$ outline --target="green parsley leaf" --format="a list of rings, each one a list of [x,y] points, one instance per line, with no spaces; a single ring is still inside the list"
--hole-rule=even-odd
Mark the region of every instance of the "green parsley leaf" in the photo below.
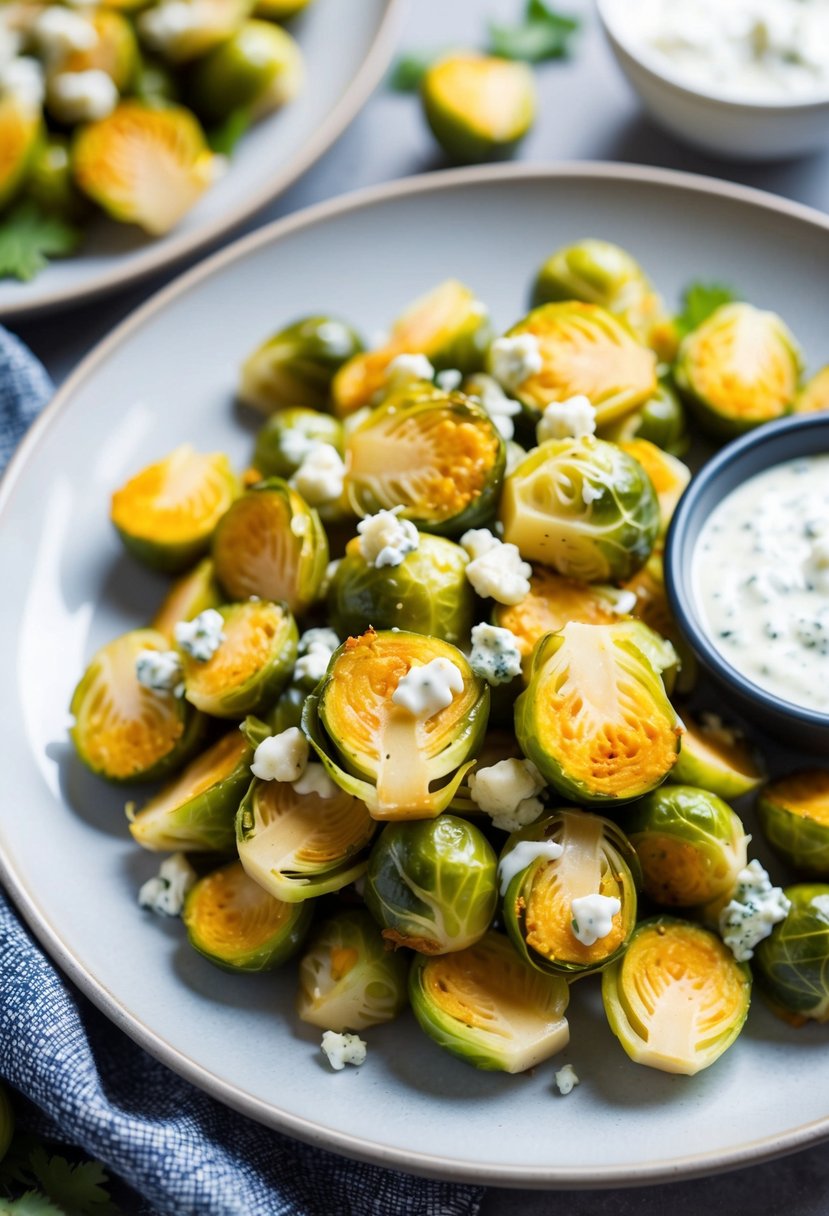
[[[10,277],[25,281],[33,279],[48,263],[49,258],[69,254],[77,247],[81,237],[80,230],[57,216],[48,215],[33,203],[28,201],[21,203],[10,212],[0,218],[0,278]]]
[[[2,1209],[4,1216],[65,1216],[64,1212],[44,1196],[34,1191],[28,1191],[16,1200],[5,1204]]]
[[[527,0],[523,23],[513,26],[489,24],[489,52],[500,57],[534,63],[568,56],[570,52],[570,43],[580,24],[578,19],[556,12],[543,0]]]
[[[734,302],[738,297],[730,286],[720,283],[693,282],[684,290],[682,298],[682,310],[675,320],[676,329],[680,339],[697,328],[722,305]]]
[[[247,107],[241,107],[231,111],[221,123],[211,129],[208,135],[208,144],[214,153],[225,156],[231,156],[240,140],[247,132],[251,124],[251,110]]]
[[[59,1208],[74,1216],[100,1216],[113,1210],[109,1194],[106,1188],[107,1176],[102,1163],[95,1161],[87,1161],[72,1165],[66,1158],[57,1155],[49,1156],[43,1147],[38,1147],[30,1153],[30,1165],[40,1187]]]
[[[422,80],[431,65],[439,56],[441,52],[432,51],[407,54],[399,57],[394,66],[389,77],[389,86],[392,90],[403,93],[416,92],[419,88]]]

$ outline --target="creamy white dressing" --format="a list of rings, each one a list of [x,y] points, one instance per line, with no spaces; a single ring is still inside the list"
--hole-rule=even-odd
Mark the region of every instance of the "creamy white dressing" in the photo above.
[[[770,468],[739,486],[714,509],[703,527],[694,550],[692,568],[694,595],[704,630],[725,660],[753,683],[791,703],[808,709],[829,712],[829,454],[797,458]]]
[[[549,861],[560,859],[564,851],[562,846],[556,842],[549,841],[520,841],[499,860],[498,873],[501,896],[505,894],[513,878],[537,860],[542,859]]]

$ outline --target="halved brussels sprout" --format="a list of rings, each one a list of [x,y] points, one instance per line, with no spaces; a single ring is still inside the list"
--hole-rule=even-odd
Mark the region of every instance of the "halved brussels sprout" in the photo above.
[[[669,1073],[693,1075],[714,1063],[738,1037],[747,1016],[751,993],[751,973],[746,963],[739,963],[714,933],[696,924],[664,916],[642,922],[636,929],[625,954],[602,973],[602,996],[608,1023],[632,1061]]]
[[[127,809],[132,837],[145,849],[164,852],[184,851],[233,853],[235,841],[235,817],[240,803],[250,783],[250,766],[254,749],[240,731],[232,730],[194,759],[168,784],[135,814],[129,805]]]
[[[526,560],[544,562],[565,576],[589,583],[624,580],[644,564],[651,552],[660,529],[660,511],[655,489],[641,464],[617,446],[588,436],[577,439],[551,440],[536,447],[505,481],[500,513],[504,526],[504,540],[516,544]]]
[[[665,785],[625,810],[620,822],[636,851],[641,866],[644,892],[661,905],[687,907],[704,904],[735,888],[739,873],[747,864],[748,837],[740,819],[727,803],[709,791],[689,786]]]
[[[77,187],[113,217],[123,223],[134,223],[153,236],[163,235],[176,226],[215,179],[216,162],[197,121],[190,111],[178,106],[160,106],[135,100],[121,102],[109,116],[81,127],[75,136],[73,146],[73,171]]]
[[[509,838],[501,854],[502,884],[509,878],[503,901],[503,920],[512,942],[529,963],[547,973],[574,976],[600,969],[624,950],[636,922],[638,868],[634,851],[619,827],[604,818],[575,809],[562,809],[542,818]],[[604,936],[588,932],[579,921],[580,908],[590,909],[591,897],[598,896],[606,917]],[[555,842],[563,850],[557,858],[527,849],[525,842]],[[510,863],[510,869],[503,872],[504,862]],[[512,874],[516,864],[522,865]]]
[[[607,241],[589,238],[559,249],[542,264],[535,281],[532,294],[532,306],[536,307],[549,303],[576,300],[600,306],[622,319],[642,342],[651,346],[655,330],[664,327],[667,317],[662,300],[638,263],[627,251]]]
[[[403,631],[368,631],[359,637],[349,639],[334,655],[318,694],[308,696],[303,713],[303,728],[331,777],[340,787],[362,799],[376,819],[419,819],[436,816],[448,806],[485,731],[489,708],[489,686],[473,674],[463,653],[439,638]],[[449,703],[423,720],[393,699],[400,683],[410,672],[435,660],[448,660],[462,678],[463,688]]]
[[[171,644],[174,639],[174,628],[177,623],[191,620],[207,609],[217,609],[224,602],[215,579],[214,562],[209,558],[205,558],[191,570],[176,581],[166,596],[154,618],[151,627],[164,635]]]
[[[252,0],[185,0],[186,5],[193,12],[189,19],[181,20],[180,15],[170,12],[177,0],[162,0],[141,12],[137,22],[138,32],[144,44],[173,64],[181,64],[201,57],[233,36],[252,10]]]
[[[829,410],[829,364],[821,369],[804,384],[797,396],[794,403],[794,412],[799,413],[819,412]]]
[[[350,541],[330,583],[327,600],[331,625],[340,636],[362,633],[369,625],[379,629],[396,627],[414,632],[435,635],[454,645],[466,644],[472,622],[475,596],[465,574],[468,557],[460,546],[446,539],[424,533],[420,535],[418,548],[408,554],[400,565],[376,567],[363,557],[359,537]]]
[[[312,939],[300,963],[297,1013],[302,1021],[337,1032],[357,1031],[393,1020],[407,1004],[408,959],[404,954],[389,950],[371,916],[361,908],[340,913],[323,923]]]
[[[141,651],[167,651],[168,643],[164,636],[151,629],[140,629],[121,635],[97,651],[73,693],[70,710],[75,719],[70,734],[79,756],[94,773],[113,782],[151,781],[164,776],[184,764],[198,748],[203,733],[204,719],[182,698],[171,692],[155,692],[138,682],[135,664]]]
[[[769,784],[760,794],[757,804],[757,812],[763,834],[775,852],[802,874],[829,879],[829,769],[807,769],[781,778]]]
[[[757,982],[773,1011],[792,1025],[799,1027],[810,1021],[829,1023],[829,885],[812,883],[792,885],[783,890],[791,905],[786,918],[774,926],[770,935],[759,943],[754,949],[753,968]]]
[[[305,407],[295,407],[277,410],[265,423],[258,432],[252,463],[262,478],[278,476],[287,480],[294,474],[315,445],[326,444],[332,446],[342,455],[344,451],[343,425],[330,415]]]
[[[643,467],[649,478],[657,495],[660,512],[660,535],[665,533],[681,496],[691,479],[691,471],[682,461],[645,439],[638,438],[630,440],[624,440],[618,445],[637,461]]]
[[[284,604],[255,600],[227,605],[218,610],[223,620],[223,640],[210,658],[204,661],[184,652],[181,656],[186,699],[202,711],[216,717],[234,718],[268,709],[290,679],[297,654],[298,631],[295,620]]]
[[[619,803],[636,798],[660,785],[676,761],[683,727],[668,699],[661,680],[640,645],[617,625],[593,625],[570,622],[560,632],[541,639],[533,654],[529,685],[515,704],[515,731],[524,753],[564,797],[586,804]]]
[[[34,200],[43,211],[62,217],[71,222],[83,219],[91,204],[80,195],[73,182],[69,145],[66,137],[50,133],[47,137],[38,141],[30,164],[25,186],[26,197]]]
[[[471,52],[459,52],[442,57],[428,68],[421,82],[421,97],[426,119],[437,141],[450,157],[461,162],[473,162],[505,157],[512,153],[533,125],[536,113],[536,93],[532,72],[525,64]]]
[[[666,595],[662,552],[656,549],[642,568],[623,584],[624,590],[635,594],[636,602],[631,611],[640,620],[672,643],[681,660],[681,664],[676,681],[676,692],[685,694],[692,689],[696,681],[698,667],[696,659],[683,637],[672,614]]]
[[[313,917],[313,905],[282,903],[247,876],[240,862],[235,861],[198,881],[187,896],[182,918],[191,945],[212,962],[226,969],[252,972],[272,970],[292,956],[301,945]]]
[[[264,599],[285,601],[292,612],[300,616],[317,597],[324,578],[329,556],[326,534],[317,513],[285,482],[276,477],[257,483],[233,503],[216,528],[212,550],[217,578],[230,598],[241,600],[255,595]]]
[[[30,106],[14,95],[10,93],[0,97],[0,208],[6,205],[18,191],[26,177],[38,148],[42,131],[42,116],[39,108]]]
[[[132,25],[122,14],[102,8],[89,12],[88,18],[97,33],[97,43],[88,50],[74,50],[51,66],[59,72],[80,72],[92,70],[102,71],[110,77],[121,93],[129,88],[137,70],[139,59],[138,45]]]
[[[676,385],[703,426],[715,436],[731,437],[791,412],[797,392],[801,366],[801,355],[795,339],[782,320],[775,313],[759,310],[748,304],[739,302],[722,305],[697,328],[691,331],[681,342],[674,370]]]
[[[568,984],[560,977],[547,975],[526,964],[504,935],[491,931],[464,951],[437,957],[416,954],[409,976],[409,996],[414,1014],[423,1031],[440,1046],[479,1069],[517,1073],[531,1069],[564,1048],[569,1040],[569,1029],[565,1014],[569,998]]]
[[[600,428],[600,437],[615,443],[632,440],[646,440],[674,456],[683,456],[690,444],[684,406],[670,379],[663,375],[659,381],[656,393],[642,406],[619,421]]]
[[[670,640],[659,634],[642,621],[634,618],[626,618],[614,624],[614,633],[618,640],[626,639],[643,653],[661,679],[669,696],[673,694],[678,675],[681,670],[681,661],[679,655]]]
[[[538,418],[548,403],[585,395],[596,409],[596,426],[603,426],[630,413],[650,399],[657,390],[656,357],[653,351],[639,343],[625,324],[601,307],[577,301],[542,305],[506,332],[507,339],[530,335],[537,342],[541,365],[540,370],[529,374],[510,390],[534,421]],[[491,371],[497,347],[493,347],[489,357]]]
[[[229,38],[196,62],[190,72],[188,84],[188,99],[198,114],[208,123],[220,122],[235,110],[246,108],[254,121],[294,99],[302,88],[305,74],[302,52],[294,38],[280,27],[261,20],[248,20]]]
[[[740,797],[754,790],[763,781],[764,773],[752,749],[741,734],[724,726],[709,714],[699,723],[683,710],[684,731],[678,759],[668,778],[669,782],[702,788],[726,800]]]
[[[575,582],[538,565],[532,573],[530,593],[516,605],[496,605],[493,616],[496,625],[508,629],[515,635],[524,660],[528,660],[535,645],[545,634],[558,632],[570,621],[592,624],[612,624],[627,610],[627,595],[613,586]]]
[[[425,354],[436,369],[455,368],[466,374],[481,370],[486,350],[492,335],[488,311],[468,288],[456,280],[448,280],[410,305],[394,323],[387,341],[379,348],[357,355],[346,363],[337,374],[332,385],[334,412],[343,417],[368,404],[385,389],[389,365],[400,354]]]
[[[382,938],[396,947],[408,947],[430,956],[462,950],[479,940],[490,927],[497,907],[497,862],[495,852],[481,831],[466,820],[444,813],[434,820],[387,824],[370,855],[364,894],[366,905],[382,929]]]
[[[112,495],[111,519],[125,547],[138,559],[153,568],[167,572],[179,572],[191,565],[209,548],[211,536],[218,522],[240,491],[239,484],[227,457],[223,453],[201,454],[185,443],[163,459],[144,468]]]
[[[239,400],[267,415],[283,408],[300,407],[322,409],[327,406],[335,373],[348,361],[359,355],[364,347],[356,332],[343,321],[324,315],[315,315],[298,320],[274,334],[251,353],[242,366],[238,391]]]
[[[492,518],[505,469],[505,448],[499,432],[483,409],[461,394],[424,387],[393,393],[347,436],[347,459],[346,498],[358,516],[402,506],[402,515],[427,531],[457,535]]]
[[[287,782],[254,779],[241,804],[236,819],[236,836],[239,857],[248,875],[274,896],[287,902],[299,902],[338,890],[360,877],[366,871],[368,846],[377,827],[364,804],[358,799],[338,789],[330,798],[314,792],[300,794]]]

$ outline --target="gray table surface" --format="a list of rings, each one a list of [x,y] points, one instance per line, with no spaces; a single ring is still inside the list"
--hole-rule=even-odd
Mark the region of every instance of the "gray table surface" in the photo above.
[[[605,47],[589,0],[561,0],[562,6],[584,18],[584,29],[574,61],[539,68],[540,120],[521,150],[522,159],[537,161],[598,160],[631,162],[669,167],[726,178],[778,193],[825,210],[829,209],[829,151],[807,159],[770,165],[738,165],[713,160],[682,146],[656,128],[645,118]],[[674,1216],[721,1216],[826,1216],[829,1211],[829,1148],[819,1147],[790,1157],[723,1176],[626,1191],[541,1192],[489,1190],[482,1206],[482,1216],[659,1216],[667,1210]],[[253,227],[323,199],[373,184],[446,166],[423,124],[416,101],[381,88],[339,142],[298,184],[248,226]],[[17,327],[20,334],[43,360],[56,381],[60,381],[111,327],[167,280],[169,274],[101,302]],[[417,50],[481,43],[488,17],[511,19],[521,8],[524,0],[410,0],[400,49]],[[556,1134],[548,1125],[541,1134]],[[338,0],[357,5],[361,0]]]

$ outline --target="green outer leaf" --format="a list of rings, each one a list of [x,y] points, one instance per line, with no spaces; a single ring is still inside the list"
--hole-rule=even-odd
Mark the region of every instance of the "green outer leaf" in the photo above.
[[[754,973],[759,985],[775,1010],[799,1022],[804,1020],[829,1021],[829,884],[807,883],[788,887],[783,890],[792,906],[785,920],[775,925],[770,936],[761,941],[755,948],[753,963]],[[816,907],[812,902],[816,897],[826,901],[825,910]]]
[[[767,789],[760,794],[756,806],[757,814],[763,834],[774,851],[797,870],[800,874],[818,879],[829,879],[829,825],[793,812],[776,800],[774,794]]]
[[[682,298],[682,310],[675,319],[675,326],[679,339],[698,327],[722,305],[736,301],[739,297],[730,286],[717,282],[707,283],[698,281],[690,284],[685,288]]]
[[[24,201],[0,219],[0,279],[7,277],[15,278],[21,281],[30,281],[47,266],[50,258],[68,255],[75,250],[81,239],[81,230],[59,217],[47,214],[31,201]]]

